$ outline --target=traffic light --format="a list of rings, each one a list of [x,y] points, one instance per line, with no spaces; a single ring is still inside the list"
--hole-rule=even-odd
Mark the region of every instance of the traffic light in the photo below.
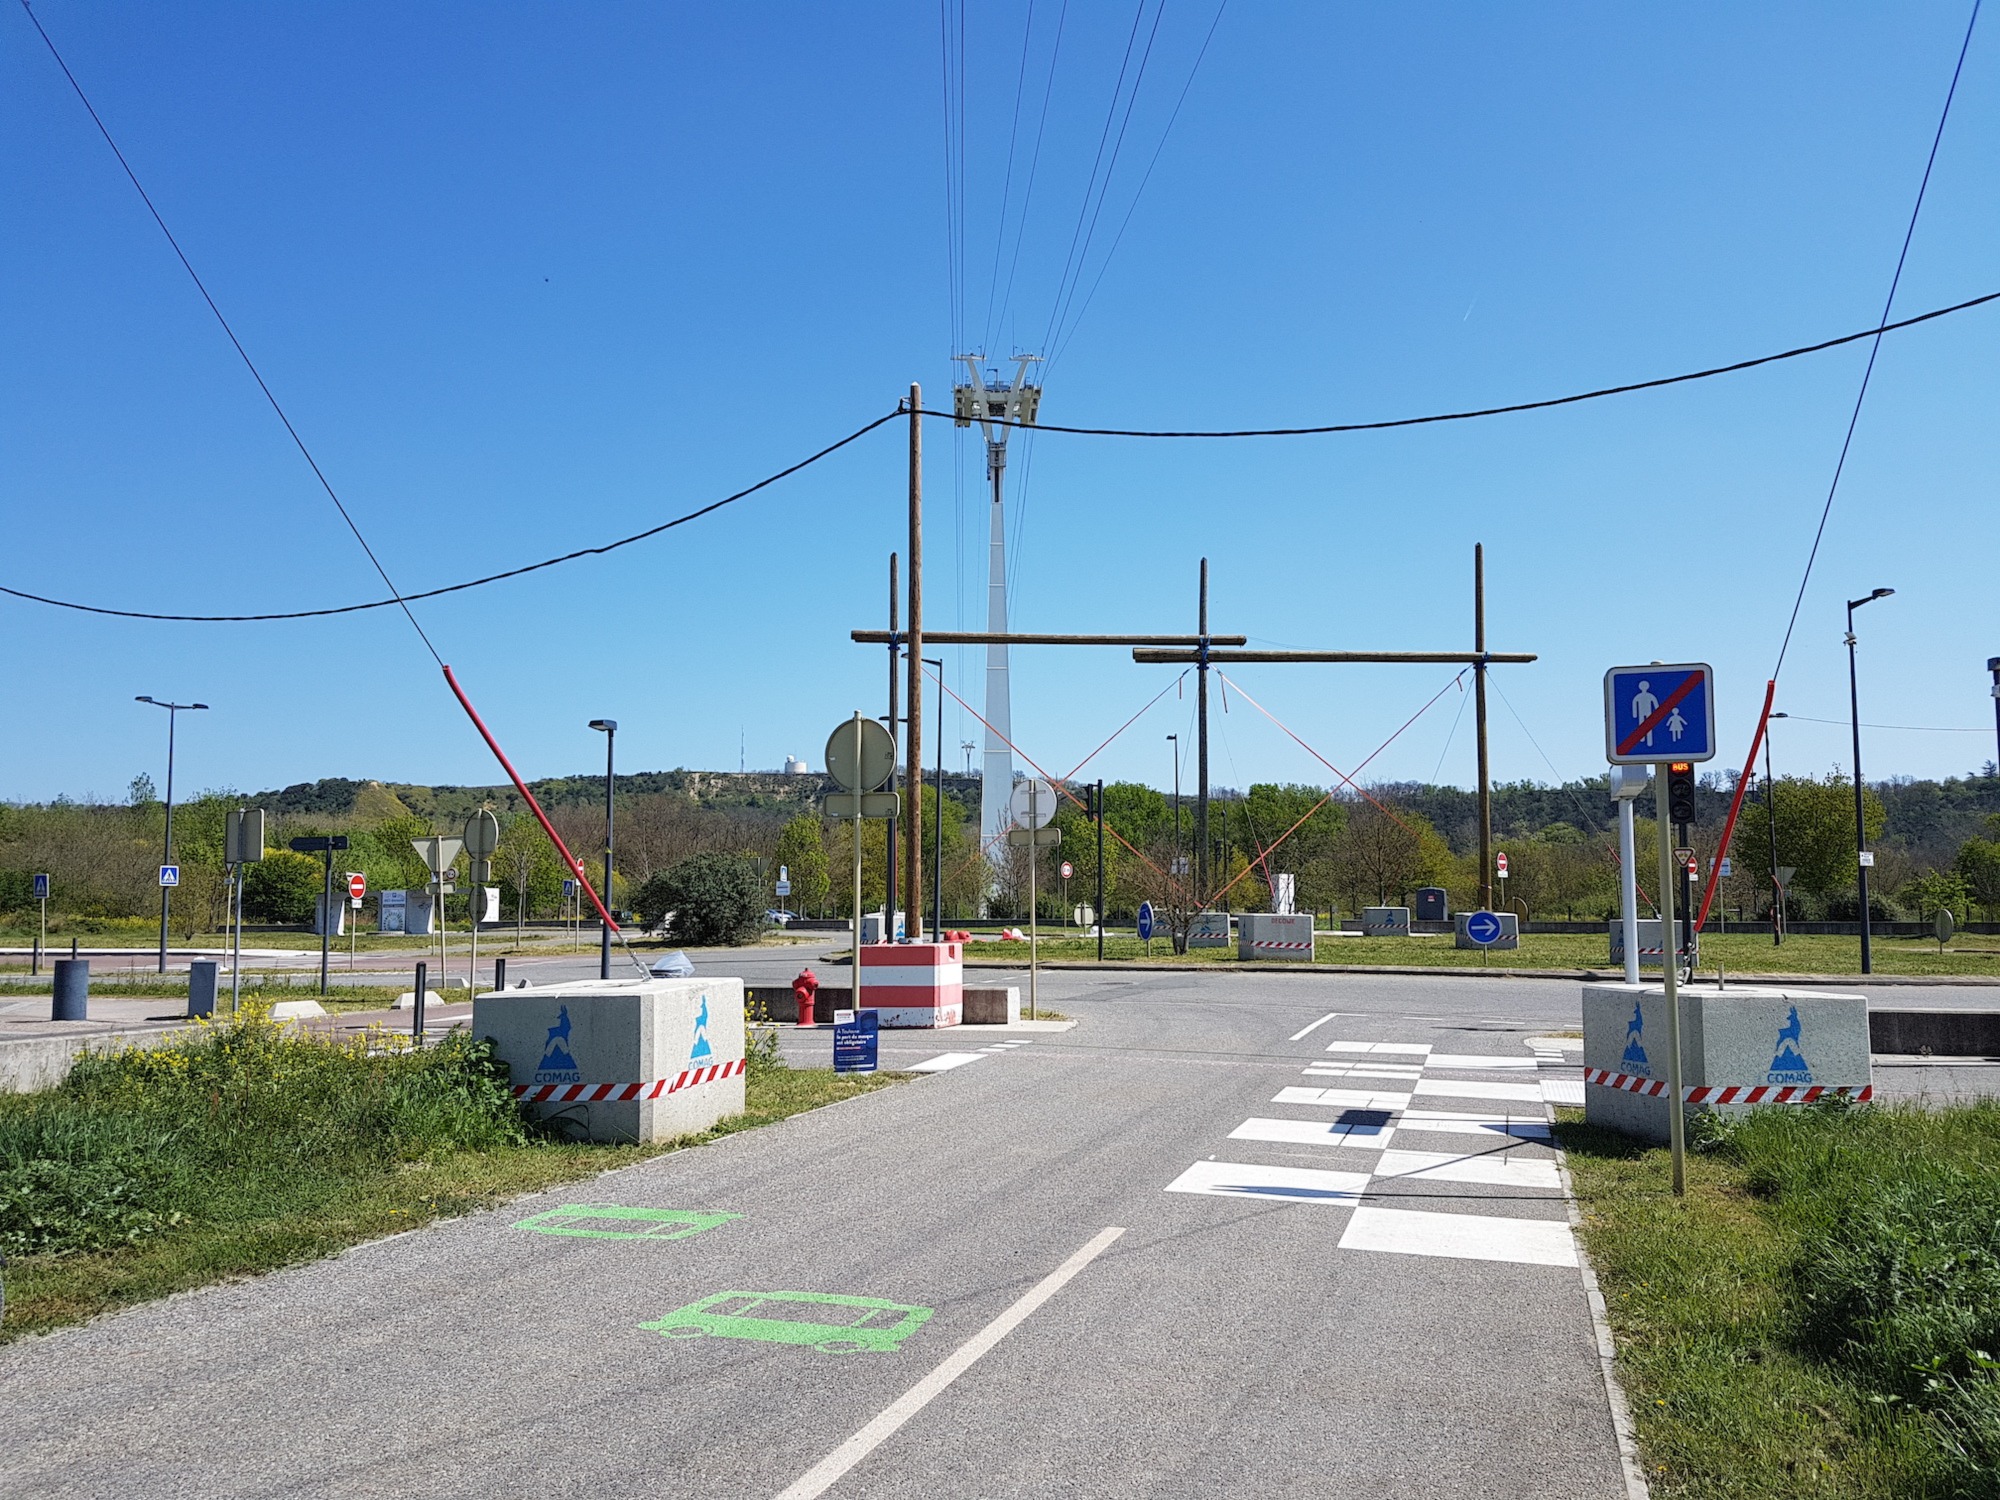
[[[1675,824],[1693,823],[1695,817],[1695,776],[1693,763],[1688,762],[1670,763],[1668,770],[1668,794],[1670,817]]]

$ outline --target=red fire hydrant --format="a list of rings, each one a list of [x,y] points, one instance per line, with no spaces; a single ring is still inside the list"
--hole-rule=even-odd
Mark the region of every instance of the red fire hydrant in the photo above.
[[[815,998],[819,982],[808,966],[791,982],[797,1004],[797,1024],[801,1026],[811,1026],[815,1024],[814,1012]]]

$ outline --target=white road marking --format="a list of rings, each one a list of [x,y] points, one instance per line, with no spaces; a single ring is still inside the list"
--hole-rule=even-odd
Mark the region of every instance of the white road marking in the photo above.
[[[1534,1070],[1538,1064],[1534,1057],[1457,1054],[1442,1054],[1433,1052],[1426,1060],[1425,1067],[1433,1069],[1451,1069],[1473,1071],[1505,1070],[1510,1071]]]
[[[1352,1063],[1328,1060],[1314,1062],[1304,1070],[1305,1076],[1388,1078],[1392,1079],[1413,1080],[1423,1075],[1421,1066],[1384,1063]]]
[[[1392,1124],[1362,1124],[1253,1118],[1246,1121],[1230,1133],[1231,1139],[1325,1146],[1350,1146],[1377,1150],[1387,1145],[1393,1130]]]
[[[1337,1206],[1352,1206],[1369,1183],[1369,1173],[1216,1162],[1212,1160],[1194,1164],[1164,1190],[1171,1192],[1303,1202]]]
[[[979,1052],[952,1052],[943,1054],[911,1066],[907,1071],[924,1072],[938,1072],[945,1071],[982,1060],[986,1054]]]
[[[827,1491],[863,1459],[896,1432],[1036,1310],[1043,1305],[1126,1231],[1121,1227],[1107,1227],[987,1325],[889,1407],[779,1494],[776,1500],[813,1500]]]
[[[1343,1013],[1333,1012],[1323,1016],[1287,1039],[1289,1041],[1299,1041],[1330,1020],[1340,1017]]]
[[[1395,1149],[1384,1152],[1373,1174],[1378,1178],[1391,1177],[1504,1186],[1560,1192],[1561,1186],[1554,1160],[1495,1154],[1458,1155]]]
[[[1379,1055],[1427,1056],[1432,1050],[1429,1044],[1378,1042],[1334,1041],[1325,1049],[1330,1052]]]
[[[1401,1110],[1408,1105],[1410,1097],[1408,1093],[1374,1093],[1342,1089],[1329,1089],[1287,1086],[1271,1102],[1281,1104],[1293,1104],[1390,1111]]]
[[[1544,1079],[1540,1086],[1544,1099],[1550,1104],[1581,1106],[1585,1103],[1583,1082],[1579,1079]]]
[[[1473,1214],[1452,1214],[1357,1206],[1339,1243],[1341,1249],[1569,1267],[1578,1265],[1575,1244],[1567,1222],[1560,1220],[1528,1220]]]
[[[1413,1093],[1468,1098],[1544,1102],[1541,1084],[1421,1079],[1413,1087]]]
[[[1499,1115],[1405,1110],[1397,1121],[1398,1129],[1428,1132],[1509,1136],[1523,1139],[1548,1140],[1553,1135],[1550,1126],[1543,1121]]]

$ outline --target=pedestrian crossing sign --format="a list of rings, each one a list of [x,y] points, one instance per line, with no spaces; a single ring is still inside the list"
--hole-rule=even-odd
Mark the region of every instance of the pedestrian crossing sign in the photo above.
[[[1613,668],[1605,674],[1606,758],[1612,765],[1707,760],[1716,755],[1712,670],[1707,664],[1655,664],[1647,666]]]

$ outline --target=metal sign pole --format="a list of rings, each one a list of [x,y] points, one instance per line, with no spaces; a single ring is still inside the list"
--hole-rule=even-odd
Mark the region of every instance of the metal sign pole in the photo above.
[[[850,985],[850,1008],[858,1022],[861,1008],[861,996],[862,891],[863,860],[862,853],[862,783],[867,779],[859,773],[863,763],[862,736],[862,716],[857,709],[852,721],[854,767],[856,771],[856,783],[852,792],[854,812],[852,827],[853,859],[853,924]]]
[[[324,886],[322,899],[321,920],[322,952],[321,957],[319,994],[324,997],[328,992],[328,978],[331,928],[335,912],[333,905],[331,863],[332,850],[330,846],[323,852],[324,868]]]
[[[1671,809],[1667,775],[1655,773],[1655,788],[1658,873],[1662,919],[1662,961],[1669,1055],[1668,1079],[1669,1135],[1672,1164],[1672,1190],[1677,1197],[1685,1194],[1685,1125],[1683,1107],[1681,1033],[1678,1000],[1678,934],[1672,895],[1674,888],[1673,859],[1669,844]]]

